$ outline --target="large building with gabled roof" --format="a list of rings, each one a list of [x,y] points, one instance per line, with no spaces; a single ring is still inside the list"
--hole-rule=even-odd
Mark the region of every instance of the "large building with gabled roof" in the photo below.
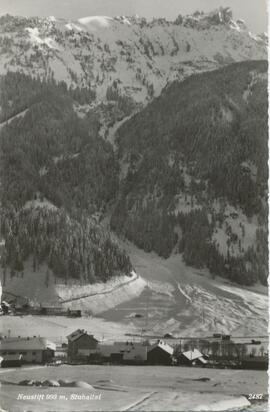
[[[22,355],[22,363],[36,363],[40,364],[50,362],[54,356],[56,345],[50,341],[45,338],[39,337],[11,337],[0,340],[0,355],[4,358],[10,355]]]
[[[85,349],[92,350],[96,349],[98,344],[98,340],[92,335],[88,334],[84,329],[78,329],[75,331],[67,336],[68,342],[68,358],[71,360],[76,358],[79,354],[79,350],[83,350]]]

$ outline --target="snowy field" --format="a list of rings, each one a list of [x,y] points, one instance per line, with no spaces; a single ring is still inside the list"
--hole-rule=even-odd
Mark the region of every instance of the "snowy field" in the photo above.
[[[126,340],[125,333],[137,333],[138,330],[131,324],[129,325],[124,325],[119,322],[114,322],[106,321],[101,318],[87,316],[75,319],[62,316],[49,316],[45,317],[28,315],[30,316],[4,316],[0,317],[0,331],[5,336],[9,336],[7,335],[24,337],[31,336],[41,336],[60,344],[66,341],[66,337],[73,332],[76,328],[86,329],[89,333],[93,333],[98,340]]]
[[[27,336],[38,335],[47,337],[58,342],[63,342],[68,334],[78,327],[83,328],[96,335],[99,340],[113,340],[126,339],[125,334],[148,334],[162,336],[166,333],[172,333],[175,337],[188,336],[208,336],[215,332],[230,333],[233,337],[267,336],[268,302],[267,288],[260,285],[249,288],[240,287],[225,280],[217,277],[213,279],[207,270],[197,270],[185,265],[180,255],[173,255],[167,260],[160,258],[155,253],[148,254],[126,242],[123,246],[131,256],[132,263],[137,275],[133,274],[132,278],[116,279],[105,284],[73,286],[57,285],[52,281],[47,289],[39,279],[34,279],[34,274],[28,273],[30,282],[25,283],[25,279],[13,279],[7,284],[13,292],[25,295],[27,291],[33,298],[39,287],[43,302],[49,302],[49,296],[58,296],[59,301],[70,300],[65,306],[81,309],[93,315],[85,316],[76,320],[64,317],[12,316],[0,317],[0,330],[4,335]],[[45,277],[45,270],[38,275]]]
[[[32,304],[41,305],[61,305],[65,308],[78,309],[91,314],[96,314],[114,307],[123,302],[131,299],[140,295],[146,284],[144,280],[133,271],[130,276],[126,276],[114,277],[105,283],[85,284],[78,281],[70,280],[65,284],[60,282],[48,269],[46,265],[42,265],[34,271],[30,261],[25,263],[25,271],[24,275],[18,274],[12,277],[8,274],[4,280],[4,276],[0,268],[0,282],[2,279],[3,291],[28,299]]]
[[[185,265],[180,255],[173,255],[167,260],[160,258],[154,253],[148,254],[130,244],[125,243],[125,248],[130,255],[132,263],[136,271],[146,282],[146,287],[139,297],[119,305],[113,310],[105,312],[101,316],[107,320],[120,322],[131,325],[140,330],[144,329],[149,333],[159,334],[162,336],[166,333],[171,333],[175,336],[208,336],[215,332],[229,333],[235,336],[267,336],[268,302],[268,289],[259,284],[251,288],[238,286],[218,277],[217,275],[214,280],[207,270],[197,270]],[[141,315],[140,319],[135,317],[136,313]]]
[[[212,411],[238,409],[249,411],[249,403],[243,395],[247,395],[250,391],[267,394],[267,373],[259,371],[223,370],[198,368],[150,366],[108,366],[84,365],[82,366],[62,366],[57,368],[45,367],[16,370],[1,370],[0,379],[2,383],[0,391],[1,407],[10,412],[20,412],[28,410],[35,412],[44,411],[71,411],[85,411],[100,410],[104,411],[129,410],[154,411],[152,410],[198,411],[207,410]],[[92,385],[93,389],[65,388],[42,388],[13,385],[25,379],[41,380],[48,379],[67,379],[71,381],[84,381]],[[58,399],[41,401],[35,400],[17,400],[19,392],[27,395],[44,394],[54,395]],[[93,401],[87,400],[70,400],[71,394],[84,395],[100,395],[100,400]],[[65,397],[59,402],[60,395]]]

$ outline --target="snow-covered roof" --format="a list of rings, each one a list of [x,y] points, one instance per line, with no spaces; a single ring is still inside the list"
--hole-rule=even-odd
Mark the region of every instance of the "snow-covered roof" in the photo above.
[[[0,350],[2,351],[7,350],[5,351],[12,350],[22,350],[20,351],[29,350],[45,350],[49,348],[49,349],[56,350],[56,345],[52,342],[51,342],[44,338],[38,337],[31,337],[27,338],[6,338],[0,341]]]
[[[193,360],[200,358],[204,357],[203,356],[201,352],[199,350],[195,349],[193,350],[187,351],[182,353],[182,355],[186,357],[187,359],[192,361]]]
[[[159,348],[163,350],[169,354],[172,355],[174,350],[170,345],[163,341],[160,340],[158,341],[148,349],[148,352],[150,352],[156,348],[158,347]]]

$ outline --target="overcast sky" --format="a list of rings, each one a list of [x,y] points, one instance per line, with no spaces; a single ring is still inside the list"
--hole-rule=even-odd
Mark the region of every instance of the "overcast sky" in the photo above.
[[[30,16],[53,16],[74,19],[85,16],[94,15],[106,15],[110,16],[138,14],[149,18],[162,16],[173,20],[179,13],[186,14],[199,10],[208,11],[221,6],[231,6],[235,18],[243,18],[249,27],[254,33],[267,31],[267,0],[0,0],[0,14],[7,14]]]

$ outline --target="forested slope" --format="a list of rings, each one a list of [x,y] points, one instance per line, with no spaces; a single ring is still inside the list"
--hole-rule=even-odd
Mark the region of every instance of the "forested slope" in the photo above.
[[[173,250],[182,252],[186,263],[199,267],[207,266],[212,272],[229,278],[237,282],[251,284],[259,279],[266,285],[267,273],[267,180],[268,176],[267,121],[268,106],[267,99],[267,61],[251,61],[231,65],[217,71],[191,76],[180,84],[176,82],[165,89],[161,95],[119,129],[117,139],[119,157],[125,176],[121,183],[121,196],[114,211],[111,222],[112,228],[130,239],[146,251],[153,250],[167,258]]]
[[[76,88],[54,80],[35,78],[19,73],[8,73],[0,78],[1,111],[0,116],[1,235],[4,241],[1,263],[5,274],[23,273],[25,262],[30,260],[35,271],[44,262],[57,277],[78,279],[86,282],[105,281],[114,275],[131,273],[131,265],[128,256],[118,247],[115,237],[101,226],[100,219],[110,216],[111,230],[148,252],[154,251],[166,259],[173,253],[182,253],[186,264],[200,268],[208,267],[212,273],[243,284],[267,283],[267,198],[268,160],[267,137],[267,61],[249,61],[230,65],[218,70],[191,76],[182,82],[175,82],[164,89],[161,95],[124,123],[116,132],[116,152],[101,131],[101,116],[116,118],[115,113],[123,115],[123,101],[113,94],[110,105],[90,106],[94,96],[90,87]]]
[[[45,262],[55,275],[67,278],[82,279],[87,282],[105,281],[111,276],[130,273],[131,267],[129,259],[105,231],[101,229],[97,221],[97,215],[116,194],[118,185],[118,167],[111,145],[98,136],[99,124],[97,118],[90,113],[85,119],[80,119],[74,110],[74,104],[83,100],[86,96],[91,97],[91,91],[84,89],[71,90],[63,83],[57,85],[53,80],[48,82],[36,79],[17,73],[9,73],[0,80],[1,104],[1,116],[3,121],[23,111],[23,116],[18,116],[1,128],[0,144],[1,162],[1,235],[6,243],[2,255],[2,266],[13,275],[17,272],[23,272],[25,260],[33,259],[33,269],[38,270],[38,265]]]

